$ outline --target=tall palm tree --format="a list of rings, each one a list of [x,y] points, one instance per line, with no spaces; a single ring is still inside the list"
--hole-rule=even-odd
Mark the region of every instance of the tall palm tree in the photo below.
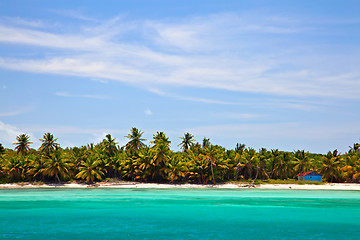
[[[126,149],[129,149],[137,151],[138,150],[147,146],[142,142],[147,140],[142,138],[143,132],[140,130],[134,127],[131,130],[131,134],[129,134],[126,136],[125,137],[130,139],[130,140],[126,145]]]
[[[55,177],[55,181],[60,182],[60,178],[67,176],[69,172],[69,165],[66,159],[64,159],[61,155],[61,154],[60,150],[57,150],[47,156],[47,160],[45,173],[49,176],[51,177]]]
[[[102,143],[103,145],[103,149],[102,149],[105,153],[106,155],[110,156],[114,156],[116,151],[117,151],[117,146],[115,146],[119,143],[115,142],[116,138],[113,139],[111,135],[109,134],[107,134],[105,139],[104,139]]]
[[[245,179],[251,179],[254,177],[254,173],[255,173],[255,177],[257,177],[258,171],[257,164],[258,166],[258,158],[259,158],[258,154],[255,149],[251,148],[248,148],[247,150],[246,148],[241,156],[241,158],[242,172]]]
[[[277,171],[276,167],[277,167],[276,165],[278,161],[278,159],[281,153],[278,149],[271,149],[270,166],[270,177],[271,179],[275,179],[277,176]]]
[[[54,138],[53,134],[52,134],[48,132],[43,135],[43,139],[39,139],[42,143],[42,144],[39,149],[39,151],[44,152],[42,153],[48,154],[52,152],[58,148],[59,148],[60,144],[56,143],[56,140],[59,138]]]
[[[30,137],[26,134],[22,134],[16,137],[16,138],[18,142],[12,144],[16,145],[15,149],[17,153],[25,154],[30,148],[29,147],[30,144],[32,144],[32,142],[30,142]]]
[[[170,160],[172,151],[170,149],[170,144],[171,142],[167,136],[162,132],[157,132],[157,134],[153,136],[154,141],[150,141],[155,145],[151,148],[150,152],[152,160],[151,161],[151,166],[153,173],[153,180],[160,180],[164,178],[165,178],[165,170],[167,166],[167,162]]]
[[[170,141],[168,137],[167,138],[164,132],[157,132],[157,134],[153,135],[153,137],[154,141],[151,141],[151,143],[158,144],[164,144],[170,146],[171,141]]]
[[[193,143],[195,140],[193,135],[189,133],[185,133],[184,136],[185,137],[179,137],[183,140],[182,141],[178,146],[182,146],[181,147],[183,150],[184,151],[188,150],[193,144]]]
[[[269,151],[265,148],[261,148],[259,152],[259,156],[258,161],[259,159],[257,166],[257,172],[259,179],[266,179],[270,178],[268,170],[268,167],[271,162],[271,152]]]
[[[206,154],[204,155],[204,159],[210,168],[211,172],[211,179],[214,185],[215,184],[216,184],[215,176],[214,172],[214,168],[216,164],[217,158],[216,160],[215,153],[215,148],[211,147],[212,148],[206,148]]]

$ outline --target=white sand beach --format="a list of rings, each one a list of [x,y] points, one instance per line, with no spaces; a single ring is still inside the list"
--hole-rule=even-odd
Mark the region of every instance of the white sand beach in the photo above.
[[[102,183],[91,184],[79,183],[49,184],[20,183],[0,184],[0,189],[10,189],[33,188],[99,188],[144,188],[142,189],[151,188],[159,188],[157,189],[166,188],[208,188],[231,189],[244,189],[248,188],[265,189],[283,189],[306,190],[355,190],[360,191],[360,184],[350,183],[328,183],[323,185],[301,184],[267,184],[255,185],[254,187],[244,183],[231,183],[211,185],[193,184],[166,184],[148,183],[126,182],[100,182]]]

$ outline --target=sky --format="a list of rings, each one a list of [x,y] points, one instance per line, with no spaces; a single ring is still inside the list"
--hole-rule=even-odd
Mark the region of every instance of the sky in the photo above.
[[[162,0],[54,1],[32,0],[1,0],[0,7],[0,141],[6,148],[12,148],[18,134],[27,133],[31,138],[33,148],[39,148],[40,140],[45,132],[52,132],[62,147],[71,147],[100,142],[109,132],[122,147],[129,140],[125,137],[133,126],[143,131],[148,145],[157,131],[163,131],[170,138],[172,150],[181,150],[178,146],[184,133],[190,132],[199,143],[205,136],[213,143],[232,150],[238,142],[258,150],[262,147],[287,151],[304,150],[321,154],[336,149],[344,153],[360,138],[360,0],[305,0],[299,1],[277,0],[186,0],[180,1]]]

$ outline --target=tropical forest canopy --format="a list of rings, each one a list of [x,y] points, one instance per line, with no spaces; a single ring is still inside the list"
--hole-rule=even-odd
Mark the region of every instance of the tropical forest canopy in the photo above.
[[[143,132],[134,127],[126,137],[128,141],[125,146],[119,146],[115,139],[109,133],[99,144],[89,144],[85,146],[62,149],[52,133],[45,133],[42,139],[38,139],[42,144],[38,150],[30,148],[32,143],[30,137],[25,134],[17,135],[14,149],[5,149],[0,143],[0,182],[40,181],[47,182],[76,181],[75,180],[90,182],[116,179],[130,181],[173,183],[197,183],[206,184],[233,181],[279,179],[295,179],[297,174],[312,170],[322,174],[326,182],[360,182],[360,144],[356,143],[350,147],[347,153],[341,154],[336,150],[330,151],[326,154],[315,154],[302,150],[290,152],[273,149],[269,150],[261,147],[258,151],[243,144],[238,143],[234,149],[226,149],[221,146],[211,144],[210,139],[204,138],[201,143],[195,141],[194,136],[189,133],[185,133],[180,144],[182,151],[176,152],[170,149],[171,142],[164,132],[158,132],[154,135],[150,146],[144,143]]]

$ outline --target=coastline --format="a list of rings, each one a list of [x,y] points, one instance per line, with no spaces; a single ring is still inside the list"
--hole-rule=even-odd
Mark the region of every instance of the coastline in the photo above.
[[[323,185],[301,184],[263,184],[252,186],[248,184],[237,183],[229,183],[212,185],[194,184],[167,184],[149,183],[127,182],[116,182],[112,183],[104,182],[94,184],[76,183],[44,184],[24,183],[14,183],[0,184],[0,189],[42,189],[65,188],[87,189],[92,188],[117,189],[129,189],[136,188],[143,189],[147,189],[182,188],[184,189],[189,188],[228,189],[281,189],[304,190],[343,190],[360,191],[360,184],[352,183],[328,183]]]

